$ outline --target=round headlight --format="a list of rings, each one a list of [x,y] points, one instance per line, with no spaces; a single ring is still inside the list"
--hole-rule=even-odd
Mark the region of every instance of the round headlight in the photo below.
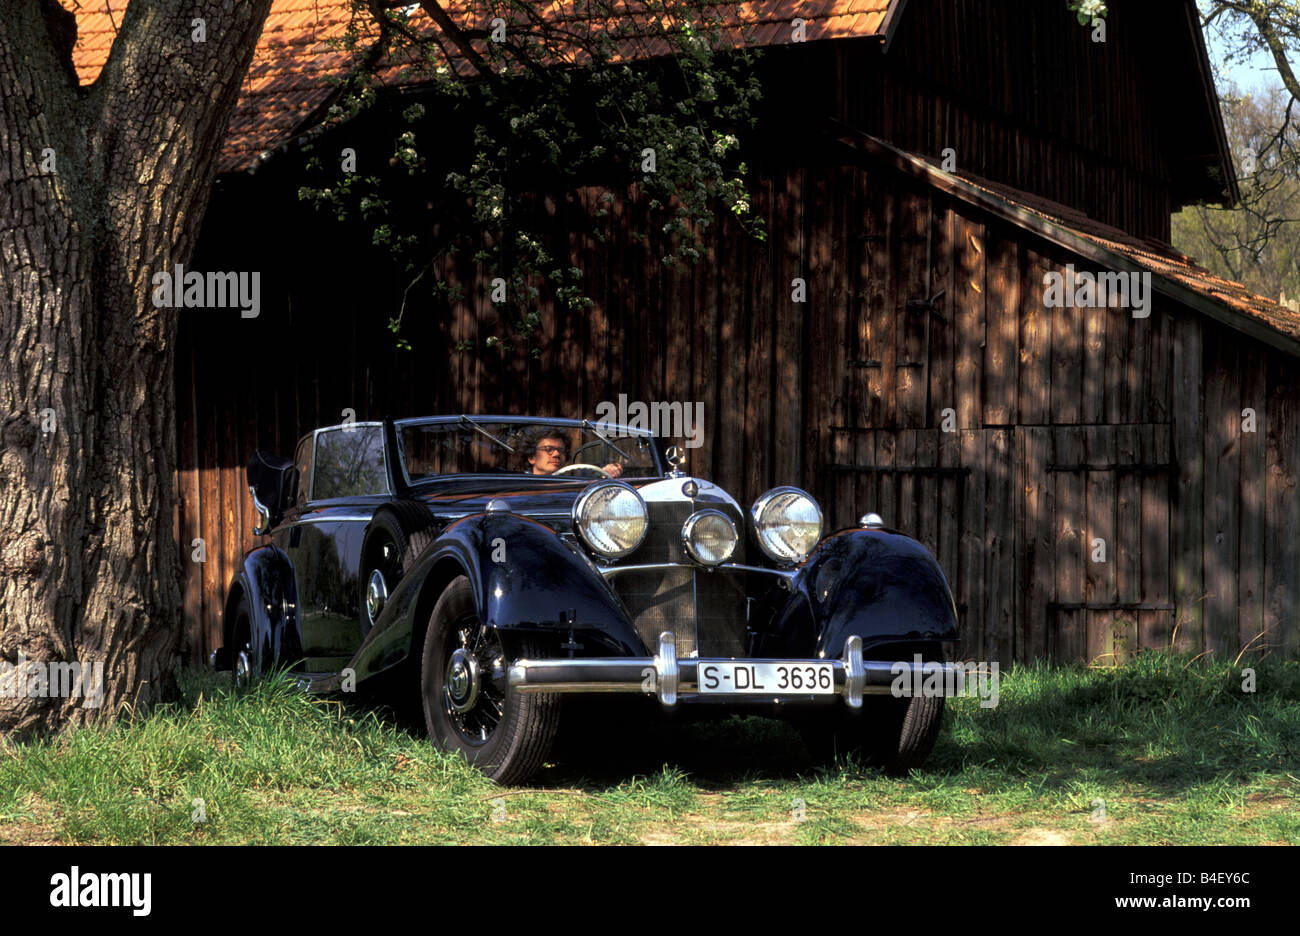
[[[819,508],[811,496],[799,489],[791,487],[780,487],[763,494],[753,505],[751,514],[756,536],[761,547],[772,559],[785,563],[798,563],[806,559],[821,538],[822,516]]]
[[[706,565],[717,565],[728,560],[733,555],[739,536],[731,519],[718,510],[706,509],[692,514],[683,525],[682,534],[684,547],[695,560]]]
[[[575,502],[573,510],[574,528],[581,540],[593,551],[605,558],[620,558],[633,552],[644,540],[648,527],[647,509],[640,495],[629,485],[619,482],[601,482],[588,487]]]

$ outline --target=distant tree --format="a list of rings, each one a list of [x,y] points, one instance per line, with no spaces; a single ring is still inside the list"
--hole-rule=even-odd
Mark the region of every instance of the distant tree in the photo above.
[[[1277,87],[1264,95],[1242,95],[1229,84],[1220,99],[1230,146],[1236,158],[1241,201],[1235,208],[1194,205],[1173,216],[1173,244],[1218,275],[1242,283],[1255,292],[1276,300],[1285,292],[1291,298],[1300,297],[1300,179],[1296,149],[1300,144],[1299,109],[1287,91]]]
[[[1241,198],[1240,204],[1230,208],[1192,206],[1173,218],[1173,241],[1180,249],[1201,261],[1210,271],[1241,282],[1261,294],[1277,300],[1284,291],[1291,299],[1300,294],[1300,274],[1296,271],[1300,249],[1300,191],[1300,150],[1297,125],[1300,120],[1300,82],[1293,62],[1300,63],[1300,3],[1295,0],[1199,0],[1203,28],[1218,38],[1214,46],[1223,50],[1222,60],[1214,64]],[[1242,95],[1224,75],[1227,67],[1262,53],[1275,64],[1280,87],[1263,95]]]

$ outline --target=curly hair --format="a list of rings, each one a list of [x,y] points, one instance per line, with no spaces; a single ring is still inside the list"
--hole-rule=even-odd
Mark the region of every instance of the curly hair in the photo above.
[[[521,461],[521,467],[526,471],[529,467],[528,459],[536,455],[538,446],[545,439],[559,439],[567,448],[568,442],[562,429],[557,427],[540,426],[534,425],[520,430],[512,441],[516,445],[518,457]]]

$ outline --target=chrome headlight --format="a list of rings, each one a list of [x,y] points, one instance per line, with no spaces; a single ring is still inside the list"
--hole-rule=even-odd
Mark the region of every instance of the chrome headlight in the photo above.
[[[586,489],[574,503],[573,512],[574,529],[585,545],[603,558],[620,558],[633,552],[644,541],[648,528],[648,513],[644,501],[634,488],[624,483],[611,481],[594,484]]]
[[[810,495],[795,487],[778,487],[761,495],[750,510],[756,536],[763,551],[774,560],[784,563],[798,563],[806,559],[821,537],[822,517],[819,507]]]
[[[689,555],[697,561],[710,566],[721,564],[731,558],[735,550],[739,537],[736,529],[730,518],[720,511],[712,509],[705,509],[692,514],[683,525],[682,532],[683,545]]]

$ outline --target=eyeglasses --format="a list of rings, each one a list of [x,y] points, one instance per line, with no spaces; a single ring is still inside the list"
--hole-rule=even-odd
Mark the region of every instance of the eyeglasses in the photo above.
[[[538,446],[537,451],[541,453],[550,454],[556,454],[563,455],[567,454],[567,448],[552,446]]]

